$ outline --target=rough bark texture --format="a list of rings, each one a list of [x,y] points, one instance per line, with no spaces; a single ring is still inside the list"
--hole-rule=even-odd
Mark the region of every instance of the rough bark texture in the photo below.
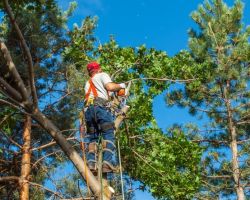
[[[21,180],[23,180],[24,181],[20,181],[20,200],[28,200],[29,198],[29,179],[31,168],[31,153],[30,149],[31,145],[31,118],[28,114],[24,117],[26,118],[24,123],[23,142],[22,152],[21,171]]]
[[[241,184],[240,177],[240,172],[238,158],[237,138],[237,134],[235,125],[234,125],[232,112],[231,103],[229,98],[227,98],[230,84],[229,85],[229,80],[225,91],[225,99],[227,112],[228,124],[228,130],[231,137],[230,148],[231,146],[232,156],[232,171],[235,184],[236,191],[237,197],[238,200],[245,200],[244,190]]]
[[[238,200],[245,200],[245,197],[243,188],[240,182],[240,174],[238,158],[237,138],[236,128],[233,124],[232,120],[230,107],[228,107],[228,128],[230,132],[231,137],[231,141],[230,145],[232,153],[232,166],[233,176],[235,184],[236,191]],[[230,101],[226,104],[230,105]]]

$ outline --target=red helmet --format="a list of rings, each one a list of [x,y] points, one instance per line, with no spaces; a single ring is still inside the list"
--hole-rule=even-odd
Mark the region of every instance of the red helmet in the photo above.
[[[96,71],[100,69],[100,65],[96,62],[95,61],[91,62],[88,64],[87,65],[87,70],[90,72]]]

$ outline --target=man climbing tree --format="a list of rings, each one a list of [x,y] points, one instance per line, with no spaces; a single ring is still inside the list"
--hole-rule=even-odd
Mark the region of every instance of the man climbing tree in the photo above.
[[[98,169],[105,173],[111,172],[115,170],[116,162],[113,155],[115,148],[115,142],[114,129],[113,116],[110,109],[109,98],[110,94],[108,93],[119,91],[126,88],[124,83],[118,84],[113,82],[108,74],[102,71],[100,65],[96,62],[92,62],[87,65],[87,69],[90,77],[85,86],[85,109],[86,107],[85,115],[87,130],[87,135],[85,139],[87,138],[87,162],[89,167],[91,171],[95,174],[97,173],[97,155],[98,143],[102,145],[103,153],[103,160],[102,169]]]

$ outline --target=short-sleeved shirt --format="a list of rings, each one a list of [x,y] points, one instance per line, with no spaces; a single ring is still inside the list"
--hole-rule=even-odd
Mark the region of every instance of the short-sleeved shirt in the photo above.
[[[95,75],[91,78],[94,85],[97,91],[98,97],[108,100],[109,98],[108,92],[105,88],[105,85],[108,83],[112,82],[111,78],[110,77],[107,73],[103,72],[95,74]],[[89,90],[90,85],[88,81],[87,81],[85,85],[85,95]],[[91,91],[89,95],[90,98],[94,98],[94,95],[92,91]]]

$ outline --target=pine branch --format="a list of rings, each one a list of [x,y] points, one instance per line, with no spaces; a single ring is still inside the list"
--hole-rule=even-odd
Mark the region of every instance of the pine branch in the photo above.
[[[24,52],[27,58],[28,64],[29,78],[31,90],[32,95],[33,99],[34,106],[37,108],[38,104],[37,94],[36,92],[34,76],[34,69],[32,57],[29,49],[22,33],[15,19],[14,15],[10,6],[8,2],[8,0],[4,0],[4,3],[5,9],[8,15],[13,26],[16,31],[22,46],[24,50]]]
[[[16,68],[13,62],[10,54],[5,44],[1,41],[0,43],[0,47],[3,54],[4,54],[4,58],[6,59],[7,63],[7,64],[9,71],[13,77],[19,90],[22,97],[23,103],[24,105],[28,105],[29,104],[28,99],[28,93],[26,88],[23,82],[23,81],[20,76],[16,69]]]

